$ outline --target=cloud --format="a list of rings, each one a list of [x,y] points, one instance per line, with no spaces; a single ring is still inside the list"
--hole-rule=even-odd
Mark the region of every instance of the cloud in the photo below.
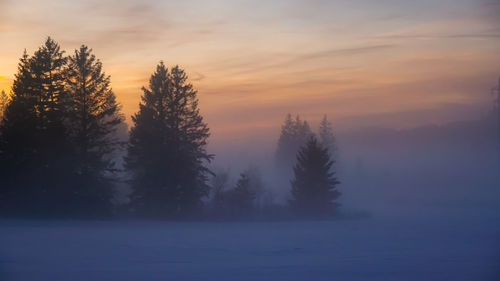
[[[354,128],[367,127],[380,127],[403,128],[407,128],[429,124],[435,124],[439,120],[438,125],[457,120],[466,120],[479,118],[486,110],[485,105],[480,103],[458,103],[444,102],[435,104],[430,107],[411,110],[398,111],[364,114],[360,114],[343,118],[336,120],[336,125],[343,130],[350,130]]]
[[[451,33],[429,34],[400,34],[386,35],[376,36],[377,38],[386,39],[390,38],[399,39],[458,39],[462,38],[467,39],[467,38],[474,39],[495,39],[500,38],[500,32],[495,31],[495,32],[486,31],[474,33]]]
[[[206,76],[200,73],[196,72],[195,72],[191,74],[194,74],[192,75],[191,75],[190,80],[193,81],[200,81],[206,78]]]
[[[283,59],[281,57],[271,56],[267,58],[262,58],[258,59],[252,58],[245,61],[234,64],[234,63],[225,66],[234,70],[233,74],[241,74],[266,70],[278,69],[282,70],[291,67],[300,67],[303,63],[321,60],[330,59],[341,56],[359,56],[370,53],[387,50],[398,46],[394,44],[377,44],[373,45],[360,46],[345,48],[337,48],[300,54]],[[264,62],[264,64],[258,65],[259,61]]]

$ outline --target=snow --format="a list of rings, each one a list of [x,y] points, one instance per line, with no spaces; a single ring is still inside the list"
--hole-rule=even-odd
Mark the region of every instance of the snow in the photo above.
[[[484,215],[479,213],[475,215],[378,216],[372,218],[355,220],[264,222],[173,222],[151,221],[24,221],[0,220],[0,280],[14,281],[59,280],[77,281],[102,280],[334,280],[472,280],[500,280],[500,215]]]

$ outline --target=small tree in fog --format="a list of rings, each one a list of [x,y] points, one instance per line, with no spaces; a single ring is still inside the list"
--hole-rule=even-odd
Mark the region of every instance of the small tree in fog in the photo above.
[[[229,211],[231,212],[231,216],[240,218],[246,216],[250,215],[254,209],[254,201],[256,197],[256,192],[252,188],[252,184],[251,180],[246,173],[242,173],[239,178],[234,189],[230,191],[229,195],[227,199],[230,207]]]
[[[282,124],[280,136],[277,145],[276,156],[276,164],[280,172],[288,175],[296,161],[295,156],[301,146],[307,142],[308,138],[312,136],[313,134],[307,121],[301,121],[299,114],[294,118],[292,118],[291,114],[288,114],[283,125]]]
[[[331,156],[335,159],[336,159],[337,155],[337,150],[336,139],[334,135],[332,125],[330,121],[329,122],[326,115],[326,113],[320,123],[318,137],[319,135],[320,144],[325,148],[327,148]]]
[[[80,202],[88,205],[83,207],[89,211],[106,210],[110,204],[112,181],[104,174],[114,170],[114,163],[111,159],[111,155],[118,148],[119,142],[116,136],[116,131],[119,125],[123,122],[124,118],[120,111],[120,105],[116,102],[116,98],[110,87],[110,77],[105,74],[102,69],[102,63],[92,54],[92,50],[83,45],[68,58],[68,64],[66,74],[66,91],[69,95],[67,104],[68,133],[74,146],[75,172],[76,176],[73,188],[77,190],[81,198]]]
[[[161,61],[150,79],[149,88],[143,88],[143,94],[139,112],[133,116],[133,126],[131,130],[126,166],[131,173],[131,181],[134,192],[132,196],[132,204],[138,213],[147,216],[159,216],[174,217],[183,216],[200,209],[202,197],[208,195],[207,177],[210,172],[204,164],[213,158],[205,150],[209,129],[199,112],[197,93],[187,80],[187,76],[183,70],[176,66],[169,70]]]
[[[226,190],[229,178],[229,172],[222,171],[215,174],[212,179],[211,188],[211,194],[212,192],[211,201],[212,206],[215,216],[222,216],[225,210],[225,204]]]
[[[292,198],[289,203],[293,211],[301,216],[316,217],[326,216],[334,214],[335,209],[337,205],[335,201],[341,194],[337,189],[337,185],[340,183],[335,176],[335,172],[331,170],[334,162],[330,157],[327,148],[322,147],[314,137],[311,137],[307,143],[302,147],[297,155],[297,163],[294,168],[294,178],[292,181]]]

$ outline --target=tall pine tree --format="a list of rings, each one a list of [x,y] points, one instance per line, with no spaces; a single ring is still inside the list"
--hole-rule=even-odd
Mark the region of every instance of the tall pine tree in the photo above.
[[[112,183],[109,175],[115,169],[111,156],[120,143],[116,136],[117,127],[123,122],[124,118],[120,111],[121,107],[117,102],[110,85],[110,77],[103,72],[101,63],[87,46],[83,45],[68,58],[68,63],[66,71],[66,92],[68,93],[67,112],[68,133],[72,142],[75,162],[75,178],[73,188],[78,194],[78,206],[85,212],[101,213],[106,211],[110,205]]]
[[[70,207],[73,194],[69,187],[72,170],[71,147],[67,138],[64,123],[64,105],[67,98],[64,91],[64,84],[63,69],[66,63],[66,59],[58,44],[49,37],[44,44],[30,58],[25,52],[19,63],[12,90],[13,94],[12,99],[5,111],[4,120],[0,128],[0,168],[8,173],[5,180],[5,196],[13,206],[22,206],[24,212],[44,214],[56,214],[64,212]]]
[[[312,217],[323,217],[333,215],[337,205],[334,201],[341,195],[336,186],[341,182],[338,181],[332,168],[334,161],[330,159],[329,154],[327,149],[321,146],[315,138],[311,137],[307,143],[300,150],[297,156],[297,163],[294,169],[294,178],[292,182],[292,200],[289,202],[292,208],[299,216]]]
[[[133,126],[131,130],[126,166],[131,173],[132,177],[131,181],[134,192],[132,196],[132,203],[138,214],[148,216],[179,217],[191,214],[201,207],[201,198],[208,194],[207,176],[210,172],[204,163],[211,161],[212,156],[207,153],[205,148],[209,133],[209,129],[200,114],[198,107],[197,92],[187,80],[187,76],[183,70],[176,66],[169,71],[161,61],[150,79],[149,88],[143,88],[143,94],[139,112],[133,116]]]
[[[35,86],[34,79],[31,74],[31,60],[26,51],[23,54],[18,65],[18,70],[14,80],[12,90],[13,94],[11,100],[6,106],[0,126],[0,169],[3,173],[0,173],[0,206],[3,214],[18,212],[22,209],[18,206],[25,205],[30,206],[34,198],[32,195],[31,184],[35,174],[34,171],[39,161],[38,152],[39,148],[36,103],[38,99],[33,90]]]

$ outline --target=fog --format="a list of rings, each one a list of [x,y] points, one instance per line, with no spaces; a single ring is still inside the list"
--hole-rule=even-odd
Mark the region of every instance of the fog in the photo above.
[[[117,219],[113,220],[0,220],[0,280],[24,280],[44,281],[65,280],[270,280],[396,280],[498,280],[500,215],[498,145],[493,114],[477,119],[401,130],[371,127],[336,131],[337,147],[335,168],[340,182],[340,216],[327,220],[246,220],[181,222],[158,220]],[[280,128],[277,124],[275,136],[256,134],[255,138],[243,137],[219,146],[211,143],[210,152],[218,155],[210,166],[214,173],[227,172],[230,176],[228,189],[234,186],[240,173],[249,169],[261,175],[262,189],[273,192],[273,204],[286,206],[290,198],[291,180],[280,176],[275,167],[276,144]],[[122,196],[127,197],[126,187],[121,186]],[[314,132],[318,124],[311,124]]]
[[[395,129],[379,127],[362,127],[346,129],[339,123],[340,130],[334,130],[338,149],[334,167],[341,182],[339,189],[343,194],[339,199],[344,212],[362,213],[366,215],[391,215],[413,213],[423,213],[437,211],[452,213],[492,211],[498,211],[500,207],[498,140],[495,117],[492,112],[469,120],[456,121],[437,125],[428,125],[405,129]],[[284,179],[282,175],[276,172],[275,153],[280,128],[278,123],[273,134],[256,134],[245,137],[237,137],[223,145],[211,144],[210,148],[217,156],[212,165],[212,169],[216,171],[223,170],[231,174],[234,182],[239,173],[250,167],[258,168],[262,176],[265,188],[275,194],[275,201],[280,204],[285,204],[290,197],[290,178]],[[313,128],[317,128],[317,124],[311,124]]]

